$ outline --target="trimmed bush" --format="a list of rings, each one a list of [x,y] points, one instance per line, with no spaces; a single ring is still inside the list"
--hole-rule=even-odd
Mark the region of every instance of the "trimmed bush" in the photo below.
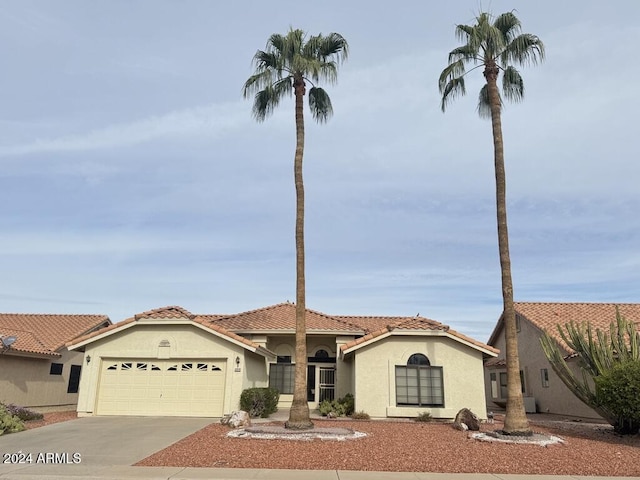
[[[5,406],[8,412],[23,421],[39,420],[43,418],[43,414],[30,409],[13,404],[7,404]]]
[[[249,413],[250,417],[255,418],[259,417],[266,418],[271,414],[276,412],[280,394],[277,389],[271,388],[250,388],[243,391],[240,398],[240,403],[241,409]]]
[[[0,403],[0,436],[4,433],[13,433],[18,432],[24,430],[24,422],[14,415],[9,412],[4,404]]]

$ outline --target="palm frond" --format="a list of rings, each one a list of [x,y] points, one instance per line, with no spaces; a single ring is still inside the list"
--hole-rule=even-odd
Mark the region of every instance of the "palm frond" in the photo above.
[[[456,38],[461,41],[467,41],[475,35],[475,30],[474,26],[467,25],[461,24],[457,24],[455,30]]]
[[[319,35],[310,37],[304,46],[303,52],[304,56],[315,57],[322,61],[332,58],[338,64],[342,63],[348,58],[349,50],[347,41],[339,34],[333,32],[325,36]]]
[[[441,109],[444,113],[448,104],[452,102],[456,97],[466,94],[465,82],[463,77],[454,77],[449,80],[441,89],[442,94]]]
[[[333,110],[330,98],[324,89],[317,87],[312,87],[309,91],[309,105],[313,118],[320,123],[326,122],[333,113]]]
[[[481,61],[478,55],[478,46],[468,43],[464,45],[454,49],[449,54],[449,63],[452,63],[458,60],[475,61]]]
[[[243,97],[247,98],[251,95],[261,90],[267,86],[273,83],[274,70],[267,70],[261,71],[253,75],[246,81],[243,87]]]
[[[539,61],[543,61],[545,57],[545,50],[543,42],[537,36],[530,34],[521,34],[514,38],[506,47],[501,56],[501,61],[503,65],[513,62],[522,65],[536,65]]]
[[[465,64],[464,59],[461,59],[449,64],[441,73],[439,80],[439,87],[440,93],[444,93],[444,90],[448,82],[456,78],[464,76],[465,72]]]
[[[252,114],[257,121],[263,121],[272,114],[282,98],[287,95],[292,95],[292,81],[291,77],[287,77],[272,84],[268,85],[262,90],[256,93],[252,110]]]
[[[477,110],[480,117],[486,119],[491,119],[491,108],[488,91],[488,87],[485,83],[481,89],[479,93]]]
[[[509,66],[503,71],[502,82],[502,89],[507,100],[519,102],[524,98],[524,85],[523,80],[518,70],[514,66]]]
[[[499,30],[502,34],[504,39],[504,44],[509,44],[521,30],[521,23],[512,11],[504,13],[498,16],[493,23],[493,26]]]
[[[278,53],[276,54],[282,55],[285,49],[286,37],[280,34],[272,34],[269,38],[267,42],[266,47],[267,51],[274,51]]]

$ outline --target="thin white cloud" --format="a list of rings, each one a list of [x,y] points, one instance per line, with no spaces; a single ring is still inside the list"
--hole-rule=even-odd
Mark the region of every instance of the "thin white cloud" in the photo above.
[[[201,136],[211,138],[218,138],[226,132],[248,123],[251,119],[239,101],[230,103],[191,108],[151,117],[129,123],[119,124],[97,129],[84,133],[48,139],[38,139],[29,143],[0,147],[0,156],[14,156],[41,153],[87,151],[125,147],[156,140],[186,136]]]

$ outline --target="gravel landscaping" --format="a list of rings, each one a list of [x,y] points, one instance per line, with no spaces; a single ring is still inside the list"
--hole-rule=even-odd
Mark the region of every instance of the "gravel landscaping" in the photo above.
[[[75,419],[77,418],[77,413],[74,409],[73,411],[59,411],[53,412],[43,413],[43,419],[39,420],[33,420],[25,422],[25,429],[31,429],[41,427],[47,425]]]
[[[273,439],[237,438],[228,437],[229,427],[214,423],[141,461],[136,465],[157,466],[242,468],[319,469],[374,471],[410,471],[442,473],[490,473],[617,476],[640,476],[640,435],[618,437],[608,425],[552,419],[543,415],[532,415],[531,426],[537,432],[559,436],[565,443],[546,446],[485,442],[472,439],[471,433],[454,430],[451,425],[439,422],[423,423],[408,421],[384,421],[314,420],[316,427],[346,429],[366,433],[366,437],[343,441],[324,440],[298,441]],[[75,411],[44,413],[44,420],[25,422],[28,429],[77,418]],[[501,417],[497,417],[495,424],[482,424],[481,431],[488,432],[502,428]]]
[[[228,437],[229,428],[215,423],[159,452],[141,461],[136,465],[155,466],[295,469],[331,469],[369,471],[405,471],[455,473],[492,473],[613,476],[640,476],[640,436],[618,437],[608,425],[571,422],[531,422],[535,431],[561,437],[566,442],[547,446],[485,442],[472,439],[471,433],[454,430],[450,424],[437,422],[427,423],[387,421],[314,420],[316,427],[333,428],[347,428],[366,433],[366,437],[342,442],[325,440],[301,441]],[[491,431],[502,428],[501,421],[492,424],[483,424],[480,431]]]

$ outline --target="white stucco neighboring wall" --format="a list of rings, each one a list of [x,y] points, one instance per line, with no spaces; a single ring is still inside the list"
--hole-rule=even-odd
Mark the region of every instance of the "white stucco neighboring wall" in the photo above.
[[[78,412],[81,416],[94,414],[103,362],[113,359],[129,358],[134,359],[188,359],[225,360],[226,371],[223,412],[228,413],[239,408],[239,400],[242,390],[248,386],[264,386],[267,382],[267,375],[264,358],[248,351],[243,347],[202,329],[188,322],[181,323],[177,322],[162,324],[139,323],[86,345],[85,357],[91,356],[90,364],[84,361],[78,403]],[[236,357],[240,358],[240,366],[236,368]]]
[[[393,335],[361,348],[355,351],[353,361],[355,388],[355,411],[364,411],[372,417],[414,417],[423,412],[430,412],[434,418],[453,418],[461,408],[469,408],[482,419],[486,418],[486,407],[483,377],[483,356],[481,352],[447,337],[435,336],[405,336]],[[420,353],[426,355],[431,365],[443,367],[444,407],[412,407],[396,405],[395,378],[395,365],[406,365],[409,357],[415,353]]]
[[[597,419],[601,418],[596,412],[581,401],[571,392],[553,370],[541,347],[540,340],[542,332],[524,317],[520,317],[518,337],[518,346],[520,365],[525,381],[525,391],[522,396],[533,398],[538,412]],[[499,378],[499,372],[506,372],[505,368],[498,369],[492,368],[487,368],[485,374],[487,404],[492,408],[493,404],[491,396],[490,381],[490,373],[495,372]],[[501,351],[500,357],[504,359],[505,345],[504,335],[501,333],[496,340],[494,346]],[[568,362],[578,379],[583,377],[575,359]],[[547,387],[543,384],[541,370],[547,369],[548,380]],[[497,400],[507,400],[501,398]]]

